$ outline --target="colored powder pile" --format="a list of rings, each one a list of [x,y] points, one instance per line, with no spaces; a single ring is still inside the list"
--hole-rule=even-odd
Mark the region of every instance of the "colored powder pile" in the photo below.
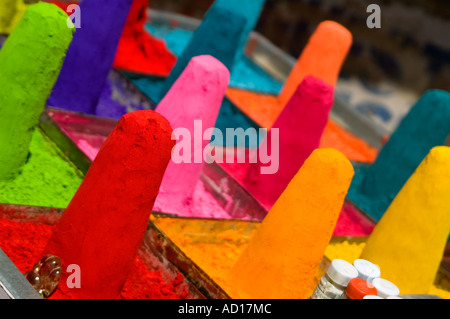
[[[343,208],[341,212],[333,235],[336,236],[367,236],[371,234],[375,226],[375,224],[348,202],[345,202]]]
[[[433,282],[440,265],[450,229],[450,198],[448,194],[450,187],[450,147],[441,146],[432,149],[396,197],[372,233],[362,254],[362,258],[373,261],[383,269],[383,278],[395,283],[404,294],[422,294],[427,293]]]
[[[44,109],[46,101],[56,80],[73,35],[73,29],[68,28],[66,22],[66,16],[62,10],[51,4],[41,2],[28,6],[26,12],[14,31],[8,38],[0,52],[0,147],[1,151],[0,158],[0,180],[14,178],[19,169],[24,165],[27,159],[29,146],[34,128],[38,124],[40,115]]]
[[[142,110],[154,110],[155,105],[141,94],[136,88],[129,84],[126,78],[116,71],[112,70],[109,74],[107,80],[95,109],[95,116],[112,119],[119,119],[124,115],[131,112]]]
[[[56,226],[55,230],[42,255],[51,254],[60,257],[63,264],[76,264],[83,270],[82,275],[83,284],[80,289],[70,291],[69,294],[76,298],[91,299],[101,298],[114,299],[119,295],[141,243],[167,166],[171,158],[171,151],[176,143],[171,139],[172,131],[169,123],[165,118],[153,111],[136,111],[123,116],[100,150],[78,190]]]
[[[262,68],[245,55],[241,55],[241,59],[236,60],[231,73],[230,82],[230,88],[237,88],[243,90],[247,90],[264,94],[277,94],[282,89],[282,82],[277,79]]]
[[[231,296],[239,298],[276,299],[293,298],[306,299],[312,294],[310,289],[327,246],[331,238],[348,189],[354,173],[352,165],[343,154],[333,149],[320,149],[313,152],[272,208],[252,238],[247,248],[233,267],[230,273]]]
[[[118,69],[141,74],[147,74],[159,76],[168,76],[175,64],[177,59],[167,48],[164,41],[156,39],[146,32],[144,26],[148,19],[147,8],[149,4],[149,0],[134,0],[119,43],[116,56],[114,63],[114,67]]]
[[[66,208],[82,181],[83,175],[66,157],[57,147],[54,143],[47,138],[40,130],[36,129],[33,134],[29,149],[30,153],[27,162],[22,168],[20,173],[15,179],[7,181],[0,181],[0,203],[45,207]]]
[[[133,0],[118,0],[113,2],[106,0],[83,0],[80,4],[80,9],[82,13],[82,27],[77,30],[70,46],[60,74],[48,101],[48,105],[94,115],[95,109],[114,61],[118,44]],[[67,13],[64,17],[67,21]]]
[[[9,34],[13,31],[15,27],[22,17],[25,11],[27,6],[23,0],[2,0],[0,3],[0,34]]]
[[[8,256],[21,272],[24,273],[32,268],[35,261],[40,259],[41,253],[52,234],[55,226],[28,222],[11,221],[6,219],[0,219],[0,238],[1,248]],[[140,258],[136,257],[126,282],[120,294],[120,298],[125,299],[177,299],[185,297],[185,295],[178,295],[176,291],[179,285],[179,280],[176,280],[172,283],[165,282],[160,272],[149,270]],[[59,288],[50,299],[62,299],[66,297]],[[60,282],[64,283],[64,280]]]
[[[361,163],[373,163],[378,155],[378,149],[377,149],[355,135],[343,129],[336,123],[331,120],[327,123],[321,142],[320,148],[335,148],[343,153],[350,161]]]
[[[151,220],[193,261],[226,291],[231,291],[227,278],[232,267],[246,248],[251,238],[259,226],[259,223],[236,221],[223,221],[211,220],[167,218],[159,216],[152,215]]]
[[[325,255],[327,259],[331,261],[337,259],[341,259],[351,263],[355,260],[359,259],[367,241],[367,237],[359,237],[351,238],[341,237],[339,238],[333,238],[325,251]]]
[[[433,147],[445,144],[447,138],[450,132],[450,94],[444,91],[432,90],[425,93],[400,124],[398,128],[390,138],[381,151],[375,163],[368,168],[357,172],[349,192],[348,198],[362,210],[378,222],[406,182]]]
[[[217,283],[226,291],[230,291],[229,283],[227,277],[232,267],[247,247],[250,240],[261,224],[256,223],[233,221],[221,221],[168,218],[157,216],[151,216],[152,221],[196,264],[202,269]],[[327,260],[342,259],[351,263],[360,257],[367,241],[367,237],[334,237],[330,242],[325,251],[324,256]],[[438,274],[433,285],[428,293],[440,296],[445,299],[450,299],[450,278]],[[318,271],[315,281],[319,280],[322,272]],[[316,286],[316,282],[310,288],[311,292]]]
[[[221,207],[216,199],[213,194],[207,190],[203,181],[199,180],[195,187],[194,192],[192,196],[192,201],[189,206],[188,210],[184,209],[176,213],[177,215],[189,217],[207,218],[226,219],[232,219],[233,217],[225,209]]]

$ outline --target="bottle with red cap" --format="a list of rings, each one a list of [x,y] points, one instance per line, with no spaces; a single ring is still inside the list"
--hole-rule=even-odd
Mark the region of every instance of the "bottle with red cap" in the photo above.
[[[356,278],[351,280],[347,287],[345,292],[342,296],[341,299],[364,299],[365,296],[371,295],[375,296],[379,293],[378,292],[374,285],[363,279],[359,278]]]

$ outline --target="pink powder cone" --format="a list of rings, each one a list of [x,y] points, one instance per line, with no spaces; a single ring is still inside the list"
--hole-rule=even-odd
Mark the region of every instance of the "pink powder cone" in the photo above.
[[[209,55],[193,57],[187,67],[155,110],[168,119],[175,132],[179,129],[190,132],[191,140],[191,155],[189,160],[184,163],[174,163],[174,157],[178,155],[174,153],[166,171],[155,206],[155,210],[170,213],[178,213],[186,210],[192,201],[192,196],[199,180],[204,163],[203,158],[203,151],[211,140],[203,139],[199,143],[199,135],[203,137],[207,129],[214,128],[225,93],[229,83],[230,73],[220,61]],[[190,142],[179,139],[179,143]]]

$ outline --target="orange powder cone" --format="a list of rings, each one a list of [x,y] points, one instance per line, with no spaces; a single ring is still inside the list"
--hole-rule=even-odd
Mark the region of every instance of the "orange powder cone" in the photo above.
[[[308,43],[290,74],[279,96],[279,103],[284,106],[288,102],[300,83],[301,83],[305,76],[310,75],[321,79],[329,85],[335,86],[342,66],[349,51],[352,44],[352,34],[344,26],[332,21],[325,21],[320,24],[315,32],[311,37]]]
[[[346,157],[338,151],[333,149],[319,149],[314,151],[277,201],[251,240],[247,248],[231,270],[229,278],[230,294],[233,298],[254,299],[290,299],[295,298],[304,299],[311,295],[314,278],[327,246],[331,238],[347,192],[354,174],[353,167]]]
[[[381,269],[382,277],[396,284],[399,288],[402,294],[428,294],[438,271],[443,255],[450,229],[450,198],[449,194],[450,186],[450,147],[435,147],[429,154],[408,181],[392,203],[372,233],[363,252],[361,257],[379,265]]]

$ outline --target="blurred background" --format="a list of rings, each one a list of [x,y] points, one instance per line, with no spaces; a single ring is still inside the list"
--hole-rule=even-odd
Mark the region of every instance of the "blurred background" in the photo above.
[[[376,83],[388,79],[419,92],[432,88],[450,90],[450,0],[386,0],[382,1],[362,0],[267,0],[256,30],[282,49],[295,57],[299,56],[309,37],[320,22],[324,20],[333,20],[339,22],[351,31],[354,37],[354,44],[343,69],[343,75],[357,75],[360,79]],[[201,19],[214,0],[150,0],[151,9],[176,12]],[[380,4],[382,12],[382,29],[368,29],[365,24],[369,14],[365,11],[370,3]]]

